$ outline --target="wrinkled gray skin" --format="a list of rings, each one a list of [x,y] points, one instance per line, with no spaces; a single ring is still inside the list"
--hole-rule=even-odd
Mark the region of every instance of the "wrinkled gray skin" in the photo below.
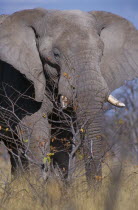
[[[4,21],[8,16],[9,15],[0,15],[0,23],[1,25]]]
[[[84,128],[86,134],[82,135],[83,141],[83,146],[87,180],[90,185],[97,175],[101,176],[102,139],[102,107],[110,92],[123,84],[124,80],[130,80],[138,75],[138,32],[130,22],[120,17],[110,13],[104,12],[100,12],[64,11],[37,9],[32,10],[28,10],[15,13],[7,18],[2,25],[0,29],[0,59],[11,64],[34,83],[36,100],[40,101],[44,99],[45,84],[45,80],[42,63],[40,57],[42,58],[45,71],[57,82],[58,71],[53,67],[57,64],[60,68],[60,78],[58,83],[59,93],[67,97],[69,101],[78,106],[76,111],[79,128]],[[48,65],[52,64],[53,68]]]
[[[39,111],[37,107],[41,104],[41,103],[33,102],[33,105],[31,99],[28,104],[28,100],[21,99],[21,100],[17,98],[17,106],[21,106],[26,111],[30,110],[31,113],[35,113],[30,116],[29,112],[22,120],[21,114],[25,115],[25,113],[20,110],[19,112],[13,112],[15,116],[14,121],[18,118],[20,122],[19,124],[15,123],[16,127],[17,128],[13,127],[12,123],[7,121],[11,118],[5,120],[1,119],[2,114],[0,117],[2,125],[6,123],[6,127],[10,127],[12,131],[10,135],[4,133],[5,137],[8,136],[6,142],[4,137],[3,139],[3,131],[0,136],[6,145],[8,149],[10,155],[11,163],[11,171],[13,175],[19,174],[20,169],[24,170],[28,169],[28,160],[30,161],[31,165],[36,166],[34,171],[39,171],[43,164],[43,159],[50,150],[49,145],[50,147],[50,125],[48,122],[48,116],[52,111],[53,106],[51,101],[47,98],[47,93],[46,91],[43,97],[43,102]],[[28,87],[28,82],[26,87],[24,83],[26,79],[22,75],[18,75],[12,67],[10,69],[8,65],[2,65],[1,62],[5,60],[0,59],[0,89],[1,91],[3,83],[7,84],[13,88],[12,90],[9,88],[5,90],[6,94],[6,98],[11,98],[6,100],[4,98],[3,95],[5,95],[3,91],[0,92],[0,96],[1,106],[8,109],[11,108],[5,105],[8,103],[10,107],[10,100],[12,101],[11,90],[13,95],[17,92],[14,93],[14,89],[18,91],[22,94],[22,89],[20,89],[20,85],[24,85],[25,92]],[[9,15],[0,15],[0,24],[4,24],[4,22]],[[15,128],[17,131],[18,139],[17,141],[13,135],[14,140],[11,141],[10,138],[15,132]],[[28,93],[24,92],[23,97],[28,97]],[[35,106],[30,109],[26,109],[27,105],[31,106]],[[27,103],[25,106],[22,106],[22,103]],[[15,80],[18,83],[15,87]],[[14,109],[17,110],[16,103]],[[23,142],[24,146],[22,148],[21,144]],[[4,69],[7,72],[4,75]],[[0,34],[2,36],[2,30]],[[3,103],[4,99],[6,103]],[[12,103],[14,104],[14,99]],[[10,62],[6,62],[10,64]],[[18,141],[20,138],[20,142]],[[19,160],[18,155],[20,158]],[[9,112],[6,113],[9,114]]]

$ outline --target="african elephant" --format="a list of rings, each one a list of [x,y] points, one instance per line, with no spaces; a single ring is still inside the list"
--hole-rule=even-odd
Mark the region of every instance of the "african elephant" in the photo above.
[[[107,101],[118,107],[124,107],[124,104],[111,96],[110,92],[123,84],[124,80],[130,80],[137,76],[138,72],[137,68],[138,64],[137,54],[138,46],[138,33],[134,26],[127,20],[111,13],[93,11],[95,12],[69,11],[63,11],[38,9],[16,12],[5,20],[0,29],[0,59],[5,62],[9,63],[16,69],[26,76],[29,80],[33,82],[35,93],[35,100],[42,101],[44,97],[46,82],[44,73],[48,75],[51,80],[58,84],[58,94],[62,96],[66,96],[68,100],[68,104],[74,108],[75,107],[76,116],[82,139],[86,173],[88,183],[92,184],[96,176],[101,176],[102,140],[103,104]]]

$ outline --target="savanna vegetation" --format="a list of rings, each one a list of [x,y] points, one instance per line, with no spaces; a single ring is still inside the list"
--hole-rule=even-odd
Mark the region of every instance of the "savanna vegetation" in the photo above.
[[[0,209],[9,210],[21,209],[22,210],[30,210],[32,209],[37,210],[41,209],[52,210],[89,210],[115,209],[120,210],[126,209],[124,210],[136,210],[138,205],[137,194],[138,196],[138,165],[133,165],[129,162],[125,161],[120,169],[119,174],[112,176],[115,170],[111,170],[112,166],[111,162],[104,164],[102,185],[98,191],[91,191],[87,190],[87,186],[86,181],[84,176],[77,178],[73,183],[68,186],[64,186],[63,182],[56,178],[57,179],[51,177],[49,181],[45,182],[41,180],[37,180],[32,174],[25,174],[24,176],[14,179],[10,182],[10,164],[1,159],[0,163],[1,167],[0,175],[1,173],[0,182]],[[97,178],[97,182],[99,181]]]
[[[44,181],[41,177],[39,178],[31,171],[22,175],[19,174],[15,177],[11,177],[9,157],[4,146],[1,147],[0,166],[0,209],[9,210],[21,209],[22,210],[40,209],[53,210],[114,210],[136,210],[138,205],[138,152],[138,141],[137,118],[138,107],[137,106],[137,80],[127,83],[126,87],[122,88],[122,91],[118,90],[116,94],[120,95],[120,98],[123,99],[126,105],[126,109],[122,111],[111,106],[105,104],[105,125],[104,144],[104,153],[102,161],[103,169],[102,177],[96,176],[96,184],[98,187],[91,189],[87,185],[83,160],[81,149],[78,149],[75,154],[76,158],[75,163],[71,169],[73,171],[71,179],[66,182],[60,174],[59,171],[51,174],[48,180]],[[51,161],[52,157],[47,157],[44,161]],[[67,149],[69,143],[67,142]],[[52,156],[54,152],[50,154]]]

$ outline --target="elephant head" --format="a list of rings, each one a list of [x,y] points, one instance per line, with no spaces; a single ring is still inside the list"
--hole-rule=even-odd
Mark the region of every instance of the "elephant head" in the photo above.
[[[48,38],[42,35],[38,42],[39,51],[42,58],[45,59],[45,68],[51,78],[55,79],[55,75],[59,75],[58,88],[59,94],[66,97],[70,103],[77,107],[76,111],[78,123],[80,130],[84,132],[83,139],[83,145],[86,173],[89,184],[93,182],[92,181],[97,176],[101,176],[102,143],[102,109],[103,103],[107,101],[118,107],[123,107],[126,105],[110,95],[113,90],[121,86],[125,80],[131,80],[138,75],[137,67],[138,63],[137,57],[138,43],[138,32],[132,24],[123,18],[106,12],[91,12],[87,13],[79,11],[51,11],[48,16],[47,29]],[[53,70],[53,66],[58,66],[57,71]],[[65,108],[67,103],[65,101]],[[52,68],[49,68],[50,64]]]
[[[51,80],[58,83],[58,91],[60,95],[65,97],[73,106],[77,106],[76,113],[79,127],[83,135],[83,144],[86,172],[89,183],[97,175],[101,176],[102,138],[101,128],[102,118],[102,106],[105,101],[109,102],[120,107],[124,107],[124,104],[113,98],[110,94],[110,92],[123,84],[124,80],[130,80],[137,76],[138,72],[137,68],[138,64],[138,32],[132,24],[126,20],[118,16],[105,12],[96,12],[64,11],[36,9],[22,11],[15,13],[6,19],[0,27],[2,33],[0,33],[0,59],[11,64],[34,83],[36,100],[42,101],[45,89],[45,81],[44,72],[46,72]]]
[[[137,59],[138,41],[138,33],[134,26],[129,22],[121,17],[105,12],[91,12],[87,13],[79,11],[50,11],[47,17],[48,19],[44,35],[41,34],[38,43],[40,55],[45,61],[44,65],[47,72],[54,80],[59,73],[58,89],[60,95],[64,96],[68,99],[69,103],[73,103],[73,106],[77,106],[76,113],[80,130],[85,132],[83,144],[86,172],[87,177],[89,184],[97,176],[101,176],[102,141],[102,107],[103,103],[107,101],[118,107],[123,107],[126,105],[109,95],[112,91],[123,84],[124,80],[130,80],[137,76],[138,72],[137,67],[138,63]],[[45,36],[46,32],[49,37]],[[60,69],[56,68],[57,65]]]

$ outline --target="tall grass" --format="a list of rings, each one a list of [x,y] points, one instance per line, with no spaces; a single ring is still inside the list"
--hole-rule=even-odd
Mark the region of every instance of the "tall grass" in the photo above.
[[[68,186],[64,186],[64,185],[60,180],[52,178],[47,182],[41,180],[37,180],[33,175],[27,174],[21,177],[11,180],[10,173],[10,163],[6,164],[6,162],[1,160],[0,163],[1,168],[0,175],[0,209],[7,210],[37,210],[41,209],[50,210],[113,210],[138,210],[138,167],[133,165],[129,163],[123,163],[123,168],[121,168],[121,173],[118,180],[117,176],[112,176],[112,171],[109,163],[104,165],[102,186],[99,191],[88,191],[85,179],[85,177],[77,178],[73,183]]]

